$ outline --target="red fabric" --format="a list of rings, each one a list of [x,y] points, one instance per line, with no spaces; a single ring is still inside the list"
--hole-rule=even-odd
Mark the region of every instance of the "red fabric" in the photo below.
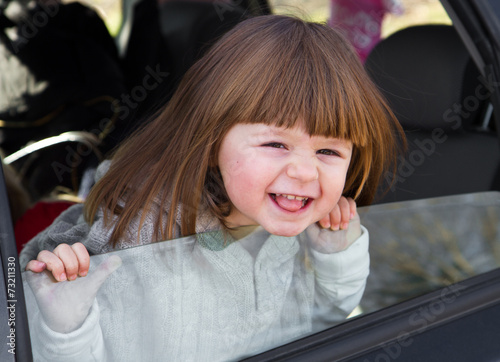
[[[14,230],[18,252],[20,252],[25,244],[40,232],[49,226],[60,214],[74,203],[66,201],[42,201],[37,203],[24,214],[15,224]]]

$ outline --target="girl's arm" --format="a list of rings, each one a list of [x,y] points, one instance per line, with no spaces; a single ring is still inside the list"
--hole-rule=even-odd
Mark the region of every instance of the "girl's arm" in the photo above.
[[[82,326],[78,329],[70,333],[57,333],[48,327],[40,313],[36,313],[30,320],[30,330],[33,353],[35,361],[43,361],[64,362],[71,361],[94,362],[107,361],[107,355],[101,329],[99,323],[99,309],[96,301],[94,303],[91,310]]]
[[[329,254],[325,254],[312,249],[311,251],[312,261],[315,273],[315,304],[316,310],[320,319],[325,319],[325,322],[340,321],[346,318],[358,305],[362,297],[365,287],[367,278],[369,274],[369,266],[370,262],[368,248],[369,243],[368,232],[364,227],[361,227],[361,233],[357,239],[346,249],[341,251]],[[322,230],[322,232],[331,234],[334,239],[339,234],[347,234],[348,231],[335,231]]]
[[[341,230],[332,230],[328,228],[323,228],[317,224],[312,225],[306,229],[305,235],[311,248],[311,256],[316,278],[315,301],[318,319],[328,323],[345,319],[359,303],[363,294],[369,272],[368,231],[360,225],[360,220],[353,200],[344,199],[339,207],[332,211],[331,224],[335,226],[344,224]],[[349,220],[346,228],[344,219]],[[320,225],[325,220],[321,219]]]
[[[121,264],[121,259],[116,256],[111,256],[85,277],[59,282],[55,280],[51,272],[45,270],[38,272],[26,271],[26,278],[38,307],[31,310],[30,324],[34,354],[39,356],[42,360],[59,361],[106,361],[106,355],[102,333],[99,324],[99,310],[95,299],[97,292],[102,284]],[[51,256],[55,258],[55,253]]]
[[[120,260],[108,259],[86,276],[89,269],[89,254],[86,247],[80,242],[98,244],[90,236],[90,228],[82,216],[82,205],[75,205],[61,214],[53,224],[33,239],[24,247],[20,258],[21,266],[27,270],[25,274],[32,306],[29,310],[31,335],[33,343],[33,351],[41,360],[60,361],[94,361],[105,360],[105,353],[99,319],[99,311],[94,297],[103,281],[120,265]]]

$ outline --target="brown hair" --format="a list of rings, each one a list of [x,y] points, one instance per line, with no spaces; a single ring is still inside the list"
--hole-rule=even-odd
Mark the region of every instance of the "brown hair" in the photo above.
[[[161,210],[168,210],[168,220],[163,220],[161,211],[156,217],[157,240],[175,237],[174,228],[178,205],[182,205],[181,218],[181,236],[194,234],[198,206],[204,204],[223,223],[230,210],[230,204],[216,164],[219,148],[222,140],[231,127],[239,123],[261,123],[289,127],[304,121],[310,134],[347,139],[353,142],[353,152],[343,194],[352,197],[362,206],[372,202],[381,174],[390,166],[394,173],[397,154],[396,134],[402,135],[401,129],[389,108],[364,70],[355,52],[347,41],[336,31],[326,25],[306,22],[296,18],[274,15],[254,17],[242,22],[225,35],[187,72],[171,100],[152,122],[137,132],[118,149],[108,172],[94,187],[87,199],[85,212],[87,220],[93,220],[99,207],[103,207],[106,223],[114,213],[118,217],[111,240],[114,245],[123,236],[133,218],[142,212],[141,225],[157,200]]]

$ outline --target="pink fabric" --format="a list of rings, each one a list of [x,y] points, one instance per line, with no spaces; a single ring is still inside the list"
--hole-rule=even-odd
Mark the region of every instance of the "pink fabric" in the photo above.
[[[331,0],[331,15],[329,21],[329,25],[336,28],[340,28],[356,49],[363,62],[375,45],[380,41],[381,27],[384,16],[388,13],[402,14],[403,9],[398,0]]]

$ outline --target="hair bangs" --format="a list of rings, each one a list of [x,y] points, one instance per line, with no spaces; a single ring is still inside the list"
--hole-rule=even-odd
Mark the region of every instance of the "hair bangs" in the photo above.
[[[370,111],[367,107],[367,97],[362,79],[357,75],[364,73],[362,67],[355,55],[351,57],[345,55],[348,44],[331,29],[319,24],[305,24],[297,20],[299,26],[290,26],[290,19],[284,19],[287,23],[287,30],[283,31],[278,23],[268,30],[271,34],[265,43],[254,38],[238,39],[247,43],[243,50],[245,54],[239,54],[239,65],[240,79],[233,83],[225,101],[226,105],[231,104],[229,114],[224,115],[225,120],[232,120],[232,123],[261,123],[289,128],[304,124],[309,134],[345,139],[360,147],[365,146],[370,138]],[[226,60],[223,64],[233,63]],[[238,88],[233,88],[236,83]]]

